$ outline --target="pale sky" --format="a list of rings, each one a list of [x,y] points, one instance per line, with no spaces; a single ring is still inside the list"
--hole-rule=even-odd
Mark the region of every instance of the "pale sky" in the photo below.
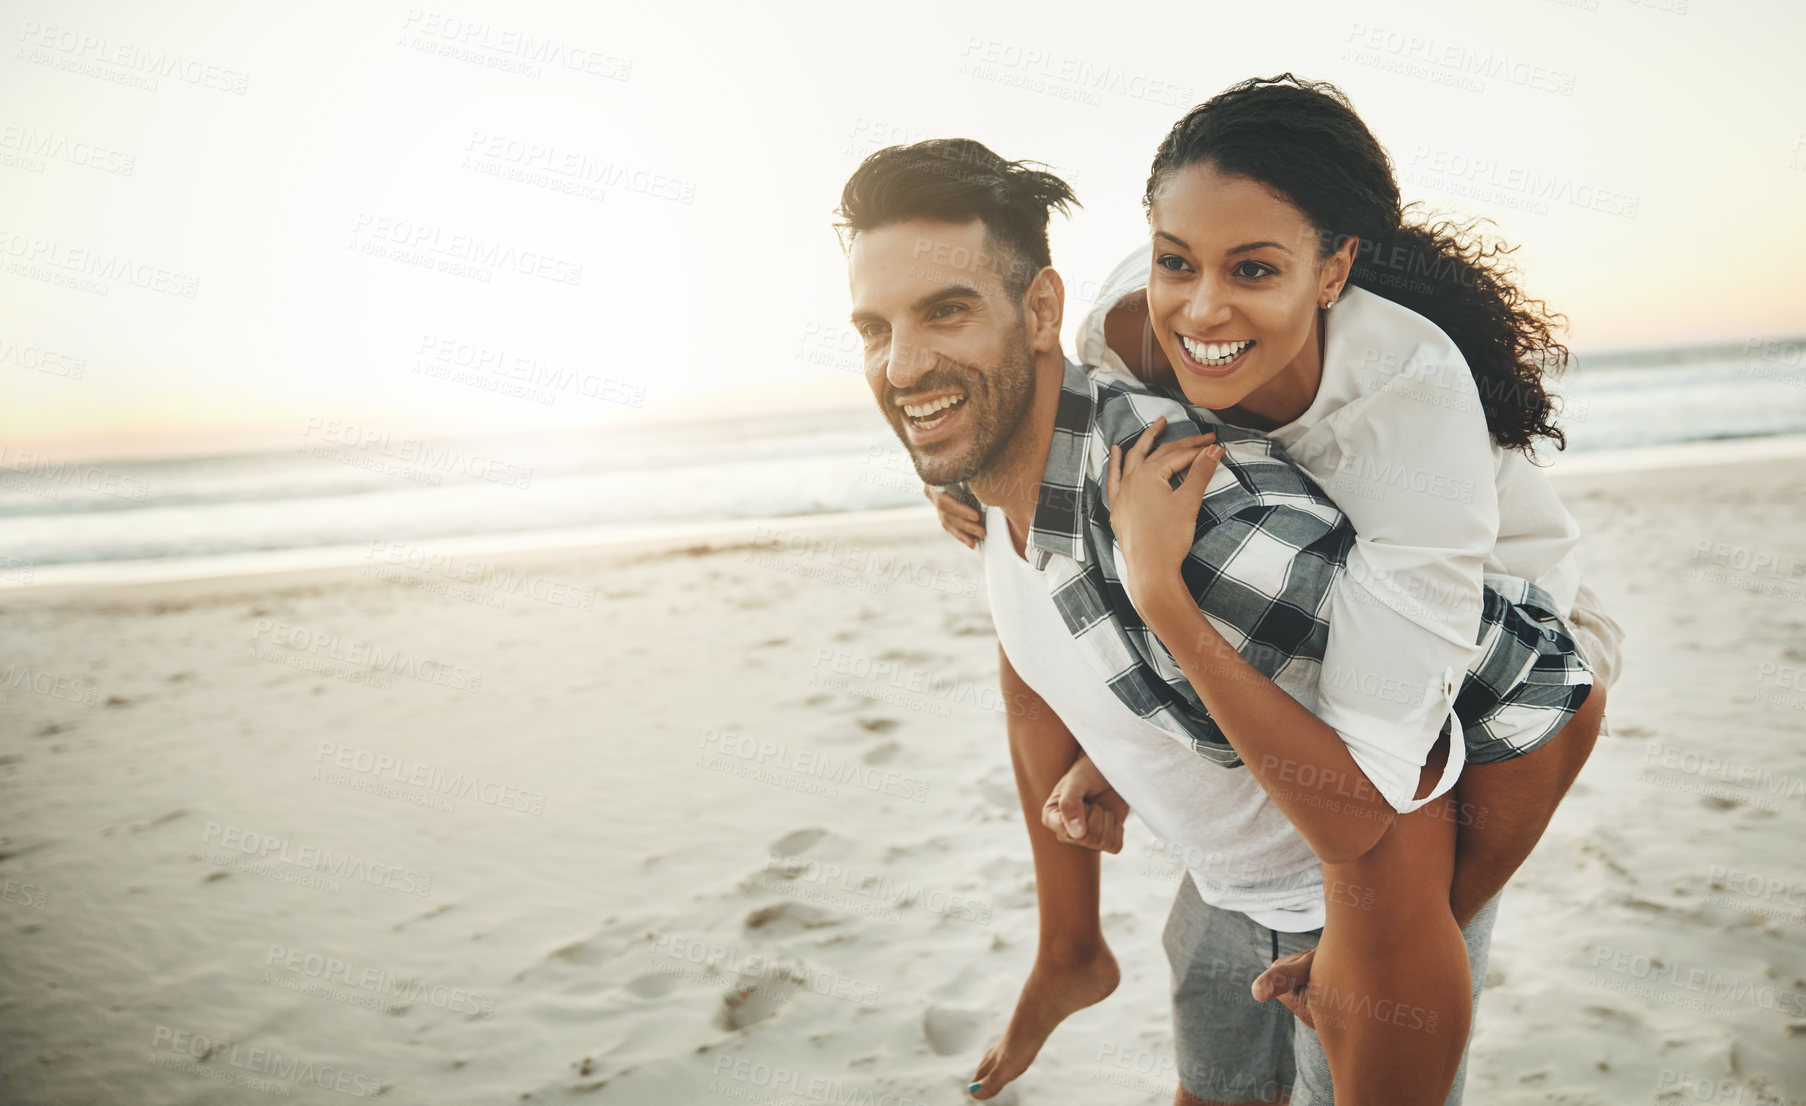
[[[355,422],[385,433],[463,434],[618,425],[624,420],[869,402],[846,321],[845,263],[830,224],[842,183],[866,152],[894,142],[958,135],[1058,167],[1086,206],[1053,226],[1054,263],[1079,298],[1146,232],[1139,199],[1155,143],[1187,108],[1242,78],[1286,71],[1339,83],[1394,158],[1405,197],[1497,220],[1535,291],[1573,320],[1569,343],[1585,351],[1786,337],[1806,332],[1797,259],[1806,253],[1806,92],[1797,75],[1806,19],[1790,1],[1634,0],[1133,5],[1119,18],[1095,3],[913,3],[892,5],[614,3],[50,4],[5,1],[0,17],[0,450],[32,449],[57,458],[294,445],[310,420]],[[1068,303],[1068,334],[1087,304]],[[504,396],[480,384],[538,390]]]

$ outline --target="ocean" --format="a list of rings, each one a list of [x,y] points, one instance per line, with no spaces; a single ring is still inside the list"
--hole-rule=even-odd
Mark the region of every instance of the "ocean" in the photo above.
[[[860,511],[922,504],[921,485],[905,453],[873,405],[850,409],[688,424],[428,442],[392,438],[349,426],[311,422],[287,449],[190,458],[49,463],[16,450],[0,451],[0,583],[19,584],[62,578],[57,566],[117,566],[283,551],[297,564],[311,551],[365,549],[378,542],[407,544],[468,536],[568,531],[604,534],[663,524]],[[1690,441],[1806,433],[1806,374],[1797,343],[1785,345],[1792,358],[1730,348],[1665,351],[1582,360],[1559,379],[1569,456]]]

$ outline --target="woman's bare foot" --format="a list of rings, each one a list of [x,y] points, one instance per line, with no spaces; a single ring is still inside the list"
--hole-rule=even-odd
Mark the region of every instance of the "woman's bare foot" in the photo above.
[[[1099,1002],[1112,993],[1120,981],[1120,968],[1106,945],[1099,941],[1092,951],[1078,960],[1059,960],[1039,954],[1002,1039],[987,1051],[976,1071],[969,1093],[978,1100],[991,1098],[1028,1068],[1049,1035],[1068,1015]]]

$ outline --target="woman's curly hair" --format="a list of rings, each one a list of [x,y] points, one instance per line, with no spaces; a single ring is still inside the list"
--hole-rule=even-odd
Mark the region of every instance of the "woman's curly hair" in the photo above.
[[[1565,368],[1570,353],[1554,336],[1564,318],[1521,292],[1508,257],[1515,249],[1479,232],[1480,221],[1408,219],[1421,204],[1402,206],[1389,157],[1340,90],[1330,83],[1301,80],[1288,74],[1242,82],[1193,109],[1170,130],[1156,152],[1143,201],[1149,209],[1167,176],[1190,165],[1209,162],[1221,172],[1253,178],[1290,201],[1319,231],[1320,257],[1326,258],[1353,236],[1360,240],[1349,282],[1418,312],[1440,327],[1459,348],[1475,380],[1490,436],[1497,445],[1530,453],[1537,440],[1547,438],[1565,449],[1565,436],[1554,423],[1554,399],[1544,387],[1544,376]]]

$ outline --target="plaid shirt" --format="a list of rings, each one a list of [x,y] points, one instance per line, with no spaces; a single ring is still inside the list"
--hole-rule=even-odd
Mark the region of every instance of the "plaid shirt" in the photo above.
[[[1137,613],[1119,573],[1120,553],[1111,525],[1105,490],[1110,445],[1129,447],[1158,416],[1167,416],[1161,443],[1213,430],[1224,449],[1203,498],[1193,546],[1180,573],[1205,616],[1248,662],[1313,712],[1318,707],[1331,592],[1340,582],[1355,533],[1334,501],[1277,443],[1254,431],[1200,421],[1173,392],[1129,387],[1091,375],[1068,358],[1051,443],[1026,548],[1027,563],[1048,577],[1050,595],[1070,632],[1125,706],[1224,768],[1242,763],[1174,659]],[[1591,674],[1562,630],[1552,599],[1532,582],[1488,574],[1478,641],[1484,648],[1462,684],[1456,706],[1467,748],[1490,760],[1520,755],[1552,736],[1585,698]]]

